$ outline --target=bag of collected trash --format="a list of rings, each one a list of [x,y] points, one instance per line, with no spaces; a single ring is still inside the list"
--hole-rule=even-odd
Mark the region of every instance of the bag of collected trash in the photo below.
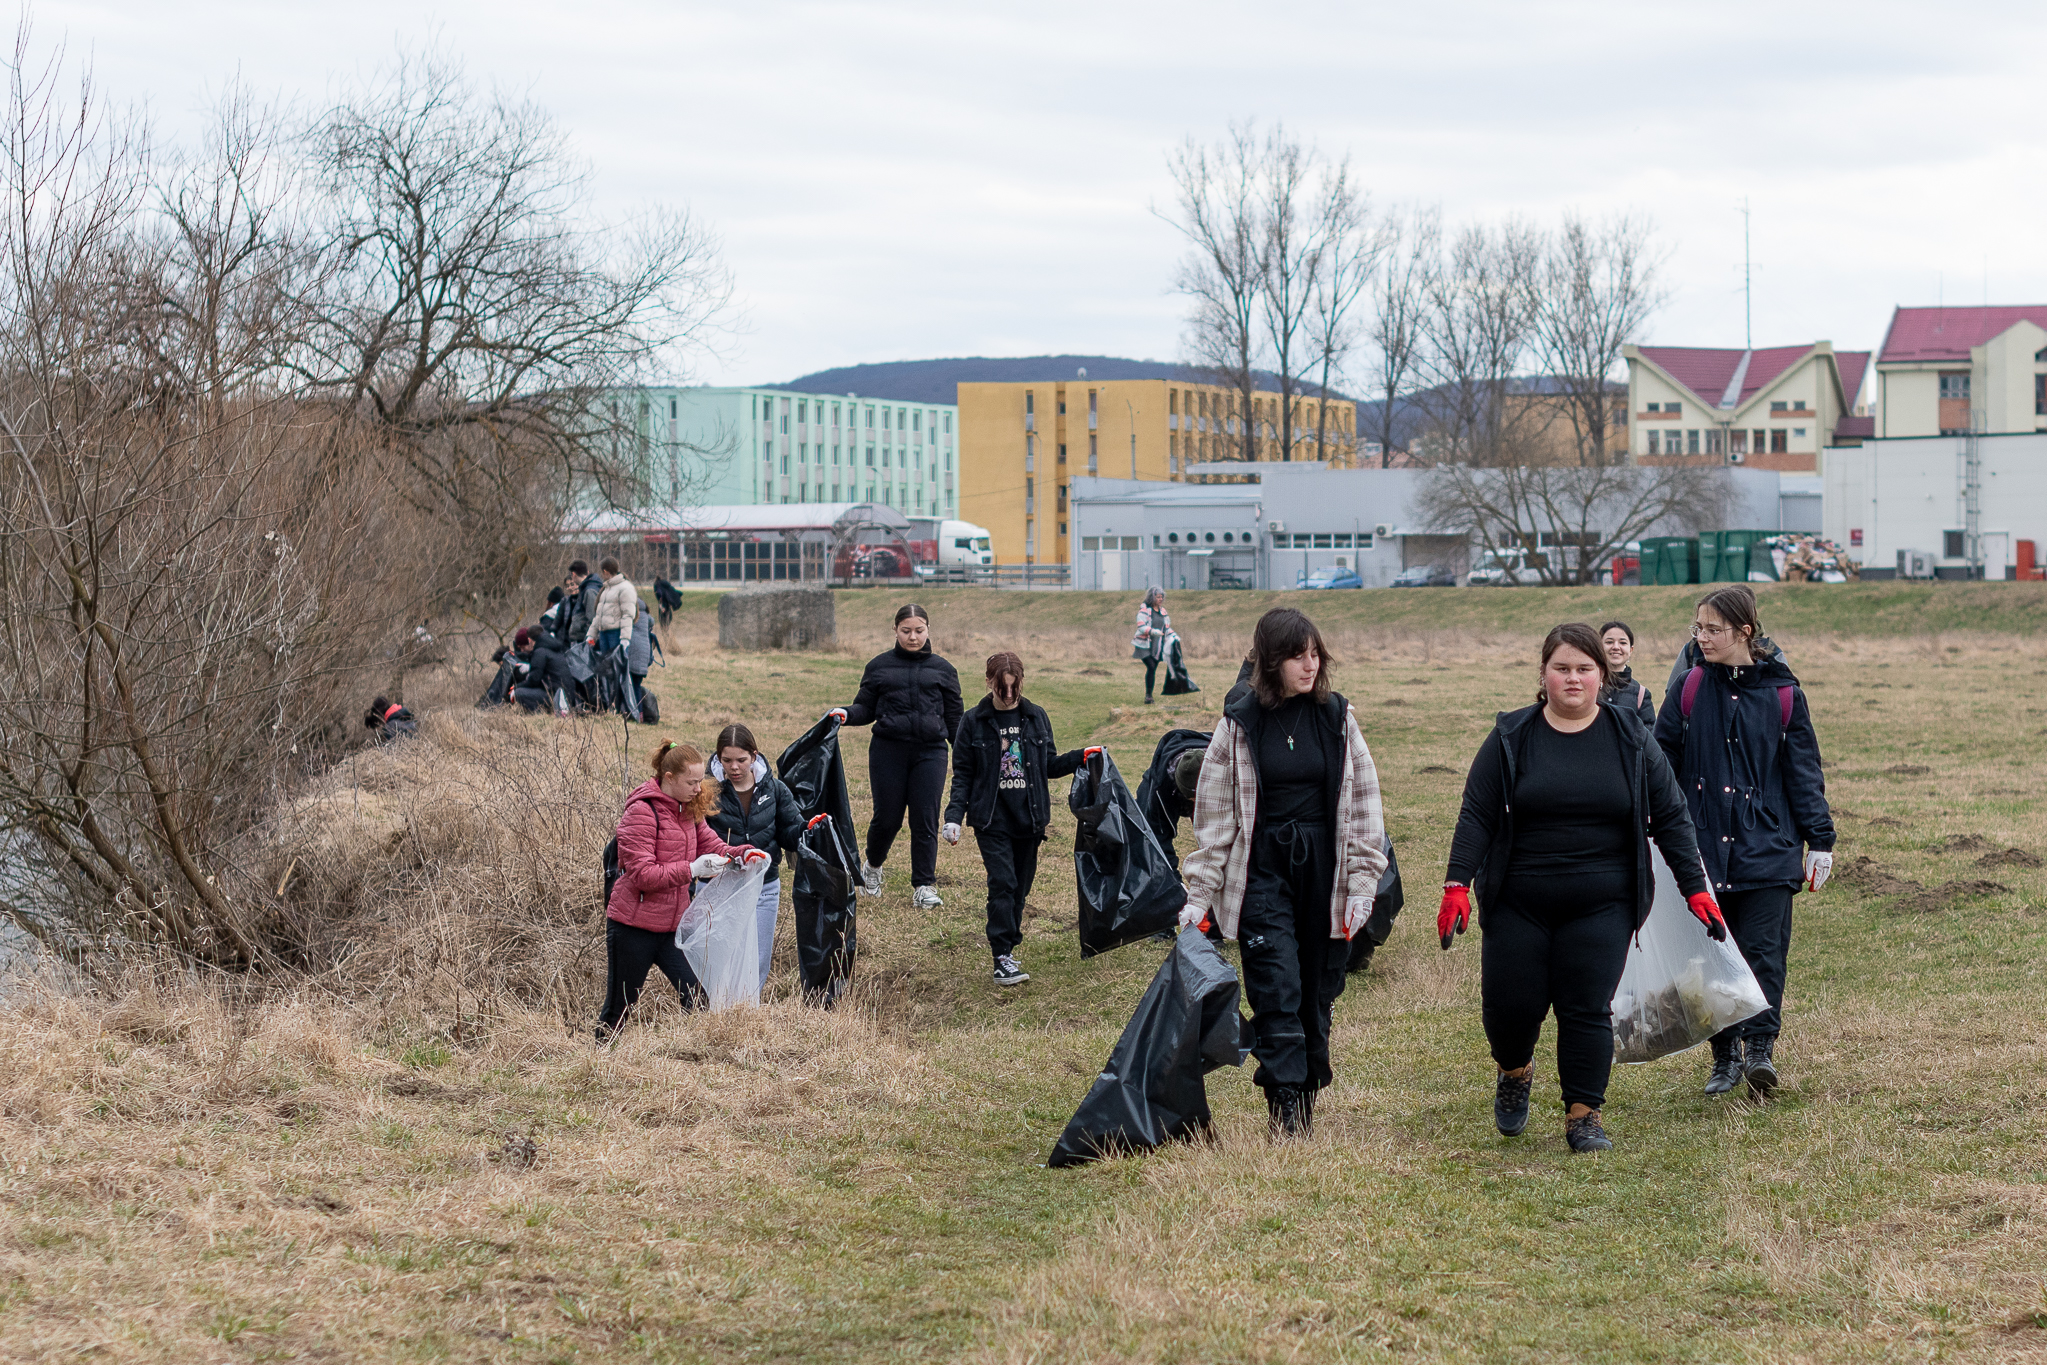
[[[758,905],[768,865],[763,859],[750,870],[739,864],[729,866],[704,884],[682,914],[675,933],[676,946],[682,950],[706,995],[709,1009],[714,1012],[759,1003]]]
[[[1398,867],[1390,837],[1382,836],[1382,847],[1386,857],[1386,867],[1377,886],[1371,912],[1364,929],[1351,938],[1346,972],[1356,972],[1368,966],[1377,947],[1383,944],[1389,936],[1394,921],[1404,904],[1404,895]]]
[[[1163,1142],[1204,1134],[1211,1122],[1203,1077],[1218,1066],[1239,1066],[1245,1054],[1240,1046],[1239,985],[1237,974],[1202,933],[1181,931],[1114,1047],[1105,1066],[1052,1150],[1047,1165],[1056,1168],[1086,1163],[1117,1152],[1151,1150]]]
[[[847,853],[848,837],[841,834],[833,817],[819,813],[799,839],[793,900],[800,984],[806,999],[831,1008],[848,987],[856,946],[857,863]]]
[[[480,709],[506,704],[511,700],[511,693],[516,671],[514,661],[509,652],[501,649],[502,656],[497,671],[491,683],[476,705]]]
[[[1720,1031],[1764,1011],[1768,1004],[1754,975],[1734,942],[1709,939],[1703,924],[1690,911],[1673,877],[1660,858],[1653,860],[1656,884],[1651,912],[1631,946],[1612,1004],[1616,1062],[1645,1062],[1701,1044]]]
[[[1177,634],[1169,632],[1166,644],[1165,660],[1166,664],[1165,677],[1160,689],[1162,694],[1168,696],[1199,692],[1200,688],[1192,680],[1185,666],[1181,641]]]
[[[1172,729],[1161,737],[1155,748],[1152,762],[1137,790],[1137,801],[1171,866],[1177,871],[1178,863],[1174,845],[1180,820],[1193,815],[1192,784],[1180,782],[1180,764],[1184,758],[1197,775],[1200,761],[1212,739],[1212,733],[1186,729]]]
[[[841,722],[827,715],[786,748],[777,759],[776,774],[792,794],[805,823],[821,813],[832,817],[837,834],[843,839],[848,862],[857,869],[859,852],[853,841],[855,826],[839,739]]]
[[[570,646],[564,654],[565,664],[572,680],[578,683],[590,682],[595,674],[592,648],[586,641],[578,641]]]
[[[1186,899],[1185,888],[1106,750],[1086,760],[1074,777],[1068,803],[1078,822],[1074,856],[1080,907],[1078,926],[1083,959],[1175,928]]]

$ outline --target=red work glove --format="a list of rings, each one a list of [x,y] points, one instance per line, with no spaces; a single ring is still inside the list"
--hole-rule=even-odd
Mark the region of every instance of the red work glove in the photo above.
[[[1460,885],[1450,885],[1445,887],[1438,918],[1438,929],[1442,948],[1447,951],[1451,948],[1454,934],[1463,934],[1467,928],[1471,913],[1471,906],[1468,887]]]
[[[1083,762],[1091,760],[1096,755],[1105,753],[1105,748],[1100,746],[1093,746],[1083,749]]]
[[[822,813],[811,818],[806,825],[806,829],[815,828],[819,823],[827,821],[832,817],[827,813]]]
[[[1687,897],[1687,903],[1691,911],[1704,925],[1710,938],[1716,941],[1725,941],[1727,937],[1727,928],[1720,909],[1710,892],[1703,891]]]

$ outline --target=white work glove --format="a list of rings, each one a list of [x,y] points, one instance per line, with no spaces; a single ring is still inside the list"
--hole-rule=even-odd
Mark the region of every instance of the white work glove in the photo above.
[[[692,877],[699,880],[706,880],[714,877],[732,861],[724,856],[713,854],[705,854],[694,860],[690,866]]]
[[[1198,929],[1207,917],[1205,911],[1190,903],[1184,907],[1179,916],[1178,923],[1182,929]]]
[[[842,725],[847,722],[848,714],[846,708],[841,707],[832,709],[825,713],[825,718],[837,720]]]
[[[743,866],[752,867],[769,860],[770,855],[766,851],[748,846],[741,854],[741,862]]]
[[[1804,856],[1804,877],[1807,891],[1818,892],[1830,877],[1833,860],[1832,853],[1828,851],[1808,850]]]
[[[941,831],[941,837],[950,845],[957,845],[960,841],[962,834],[962,827],[957,823],[949,823],[944,825]]]
[[[1352,939],[1363,929],[1370,916],[1374,898],[1353,896],[1346,899],[1344,917],[1345,939]]]

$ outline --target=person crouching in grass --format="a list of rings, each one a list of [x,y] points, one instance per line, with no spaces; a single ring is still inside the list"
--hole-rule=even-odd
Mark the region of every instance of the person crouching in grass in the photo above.
[[[941,837],[954,846],[960,841],[962,821],[974,830],[987,877],[987,936],[993,956],[993,981],[1000,986],[1019,985],[1030,979],[1014,956],[1020,944],[1023,907],[1035,879],[1039,846],[1047,836],[1051,815],[1047,781],[1074,773],[1098,748],[1057,753],[1047,712],[1021,695],[1024,665],[1013,651],[989,656],[985,670],[990,693],[962,716],[953,745],[953,779]]]

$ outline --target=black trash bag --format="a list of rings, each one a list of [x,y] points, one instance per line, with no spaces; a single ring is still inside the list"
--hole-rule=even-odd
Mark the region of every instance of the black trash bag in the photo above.
[[[1080,907],[1078,926],[1082,959],[1173,929],[1187,898],[1184,886],[1109,755],[1103,751],[1086,760],[1073,779],[1068,802],[1078,821],[1074,856]]]
[[[1162,695],[1170,696],[1198,692],[1202,690],[1191,679],[1184,662],[1180,638],[1176,634],[1169,636],[1165,662],[1165,678],[1160,690]]]
[[[492,683],[476,705],[479,710],[505,704],[510,701],[515,671],[515,662],[508,651],[501,650],[502,657]]]
[[[842,753],[839,746],[841,722],[827,715],[783,751],[776,762],[777,775],[791,793],[806,824],[819,814],[832,816],[837,835],[842,841],[848,864],[858,869],[859,851],[855,842],[855,827]]]
[[[1183,754],[1192,751],[1206,752],[1213,734],[1187,729],[1173,729],[1162,736],[1155,748],[1152,763],[1139,785],[1136,800],[1170,865],[1177,875],[1178,863],[1174,845],[1180,819],[1193,817],[1193,798],[1182,793],[1175,780],[1174,766]]]
[[[1363,931],[1355,935],[1350,943],[1346,972],[1356,972],[1368,966],[1377,947],[1383,944],[1390,935],[1394,920],[1405,903],[1398,865],[1390,838],[1382,836],[1382,847],[1388,862],[1376,889],[1372,910]]]
[[[795,860],[797,867],[793,898],[800,983],[806,1000],[831,1008],[849,985],[856,945],[857,864],[847,855],[846,844],[831,815],[817,814],[799,840]]]
[[[594,681],[597,688],[596,706],[602,711],[618,711],[634,722],[642,719],[639,691],[630,669],[627,647],[622,643],[596,660]]]
[[[1203,1077],[1217,1067],[1241,1065],[1245,1029],[1237,1010],[1240,988],[1236,972],[1203,935],[1182,931],[1160,967],[1098,1077],[1051,1152],[1047,1164],[1052,1169],[1083,1164],[1117,1152],[1148,1151],[1165,1142],[1203,1135],[1212,1123]]]

